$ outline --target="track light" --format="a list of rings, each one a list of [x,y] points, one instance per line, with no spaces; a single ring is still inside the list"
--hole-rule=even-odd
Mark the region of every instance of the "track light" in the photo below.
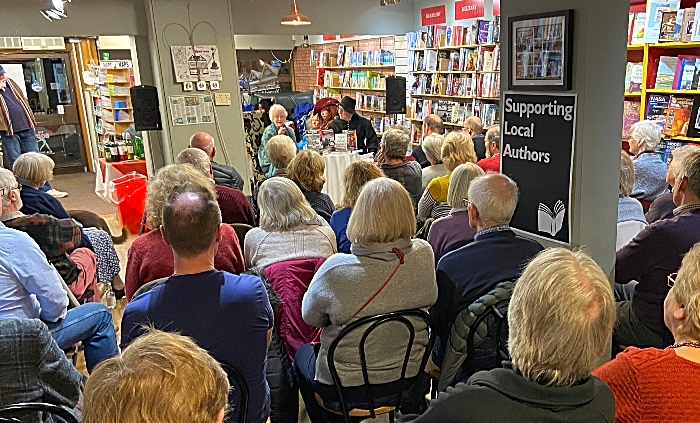
[[[71,0],[49,0],[51,7],[45,9],[41,9],[40,12],[43,17],[50,21],[57,20],[67,17],[65,10],[65,3],[71,2]]]

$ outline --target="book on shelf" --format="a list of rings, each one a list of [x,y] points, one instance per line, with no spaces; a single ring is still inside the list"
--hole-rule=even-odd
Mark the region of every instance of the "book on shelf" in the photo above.
[[[426,50],[424,56],[423,67],[422,71],[436,71],[437,69],[438,52],[434,50]]]
[[[675,96],[671,94],[670,98],[665,121],[664,130],[664,135],[671,136],[686,136],[690,119],[693,103],[693,98]]]
[[[631,137],[631,126],[635,123],[639,121],[640,117],[640,113],[641,101],[635,101],[625,100],[623,110],[623,119],[622,140],[629,140]]]
[[[337,66],[345,66],[345,45],[343,44],[339,44],[338,48],[337,57]]]
[[[693,27],[695,19],[696,8],[686,8],[683,18],[682,25],[680,32],[680,42],[687,42],[691,41],[693,31]]]
[[[637,13],[635,17],[635,21],[633,25],[633,29],[632,38],[631,44],[636,45],[644,43],[644,34],[646,19],[646,13]]]
[[[654,88],[659,89],[672,89],[675,72],[678,61],[678,57],[670,56],[661,56],[658,61],[656,80]]]
[[[677,71],[674,77],[674,89],[683,90],[688,90],[692,89],[693,81],[694,80],[696,63],[700,57],[692,56],[679,56],[679,63],[677,66]]]
[[[633,24],[634,26],[635,13],[629,13],[628,26],[628,30],[627,35],[628,33],[628,39],[627,43],[628,45],[632,44]]]
[[[687,137],[695,138],[700,137],[700,118],[699,114],[700,106],[700,96],[694,96],[693,106],[691,110],[691,114],[690,121],[686,134]]]
[[[667,112],[670,100],[670,96],[666,95],[652,94],[648,96],[648,103],[645,118],[658,124],[662,131],[664,130]]]
[[[625,83],[625,91],[631,93],[642,92],[643,63],[627,62],[626,70]]]
[[[477,44],[482,44],[491,43],[493,40],[493,29],[490,21],[484,20],[478,20],[478,25]]]
[[[682,147],[689,144],[686,142],[669,140],[666,141],[664,146],[662,159],[668,166],[671,162],[672,158],[672,154],[675,149]]]
[[[646,15],[647,18],[645,22],[644,37],[643,41],[646,43],[656,43],[661,41],[662,32],[671,33],[670,37],[670,41],[672,41],[675,28],[675,21],[677,12],[680,8],[680,0],[650,0],[647,2]],[[669,23],[672,18],[672,25]]]

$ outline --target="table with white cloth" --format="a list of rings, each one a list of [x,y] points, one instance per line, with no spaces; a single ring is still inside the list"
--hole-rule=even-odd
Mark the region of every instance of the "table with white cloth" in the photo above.
[[[372,154],[360,155],[360,150],[349,152],[333,152],[328,154],[324,154],[323,157],[325,164],[325,170],[324,174],[326,181],[322,192],[329,195],[334,204],[340,204],[343,196],[343,175],[346,168],[352,163],[361,160],[372,160]]]

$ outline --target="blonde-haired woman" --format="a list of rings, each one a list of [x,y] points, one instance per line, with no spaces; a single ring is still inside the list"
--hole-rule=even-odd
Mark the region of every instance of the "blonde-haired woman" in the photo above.
[[[210,192],[216,198],[214,184],[196,168],[188,164],[175,164],[161,168],[149,184],[146,203],[147,223],[151,231],[144,234],[135,239],[128,252],[125,280],[127,299],[131,300],[135,292],[146,283],[162,278],[172,276],[174,269],[174,258],[172,248],[164,242],[161,229],[163,207],[166,201],[176,188],[191,185],[197,185]],[[222,238],[215,256],[214,265],[217,270],[238,274],[244,271],[243,258],[237,235],[230,225],[225,224],[220,227]]]
[[[316,213],[329,223],[335,209],[333,202],[327,194],[321,192],[326,181],[324,174],[325,168],[325,163],[321,155],[314,151],[306,149],[298,153],[292,160],[287,169],[287,177],[296,183],[302,191],[304,196]]]
[[[258,193],[258,203],[260,210],[260,227],[252,229],[245,235],[244,252],[246,268],[259,272],[271,264],[291,260],[313,258],[326,258],[337,252],[335,235],[324,219],[320,218],[306,200],[298,186],[288,178],[274,177],[263,182]]]
[[[374,163],[367,161],[357,161],[349,165],[345,170],[343,176],[343,184],[344,192],[342,201],[340,205],[341,209],[334,212],[331,218],[330,224],[336,236],[339,252],[350,254],[351,250],[351,243],[347,236],[346,231],[352,210],[356,203],[361,190],[366,183],[377,178],[384,177],[384,173]]]
[[[268,158],[270,163],[269,172],[270,177],[274,176],[287,177],[287,169],[297,152],[297,148],[293,141],[288,136],[282,135],[276,135],[270,139],[266,147]]]
[[[450,214],[433,222],[428,233],[428,241],[433,249],[436,264],[443,255],[473,241],[476,230],[470,227],[467,206],[469,186],[472,180],[479,176],[484,175],[484,171],[477,165],[473,163],[466,163],[457,166],[450,176],[447,199],[447,203],[451,208]]]
[[[444,139],[443,135],[436,134],[432,134],[424,138],[422,145],[422,149],[430,165],[422,169],[422,190],[424,191],[430,182],[435,178],[446,175],[449,173],[441,159],[441,150]]]
[[[294,131],[286,125],[288,114],[287,110],[281,105],[277,104],[273,104],[269,111],[269,117],[272,123],[266,128],[262,136],[261,143],[258,150],[258,156],[260,167],[264,173],[269,173],[271,163],[268,157],[268,153],[266,147],[269,140],[278,135],[287,136],[296,144],[296,137]]]
[[[448,174],[433,179],[428,185],[418,203],[418,216],[419,220],[425,220],[429,218],[437,219],[448,215],[451,209],[447,202],[447,198],[450,174],[458,165],[465,163],[476,163],[476,155],[471,137],[463,132],[453,131],[448,134],[444,139],[441,149],[441,158],[444,164]]]
[[[432,250],[425,240],[412,239],[416,230],[411,197],[401,184],[389,178],[380,178],[367,182],[359,195],[348,225],[347,234],[352,243],[352,254],[336,254],[329,258],[316,273],[302,302],[303,319],[310,325],[323,328],[318,356],[311,344],[306,344],[297,351],[294,364],[303,398],[311,421],[315,423],[336,420],[332,414],[318,406],[315,395],[319,395],[325,402],[338,400],[327,364],[327,352],[330,345],[343,327],[359,318],[408,309],[427,309],[437,300],[437,291]],[[366,353],[368,366],[378,376],[371,381],[375,390],[380,390],[387,384],[395,381],[396,370],[401,368],[404,353],[391,347],[394,334],[387,329],[382,342],[369,342]],[[336,350],[336,366],[344,386],[363,386],[357,347],[361,336],[359,332],[347,336]],[[405,376],[410,379],[418,375],[423,348],[413,348]],[[428,332],[417,327],[416,342],[425,347],[428,341]],[[386,395],[391,395],[396,390],[387,387]]]
[[[615,396],[615,421],[619,423],[649,421],[680,422],[697,421],[700,413],[700,391],[696,388],[700,377],[700,244],[696,244],[684,257],[678,273],[669,275],[668,280],[669,290],[664,303],[664,321],[674,338],[674,344],[665,349],[629,347],[615,358],[593,372],[611,388]]]

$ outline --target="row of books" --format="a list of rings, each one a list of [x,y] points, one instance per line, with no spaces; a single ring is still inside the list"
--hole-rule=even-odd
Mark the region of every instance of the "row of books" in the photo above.
[[[408,123],[409,122],[402,118],[397,119],[395,116],[387,116],[383,117],[376,117],[370,120],[376,133],[380,134],[384,132],[389,128],[395,125],[407,126]]]
[[[500,39],[500,17],[496,17],[494,21],[486,20],[474,20],[471,26],[453,25],[455,26],[435,25],[427,26],[426,29],[408,33],[406,35],[408,49],[436,48],[468,45],[498,43]]]
[[[310,130],[306,132],[305,136],[307,143],[307,148],[319,152],[331,152],[335,151],[340,152],[351,151],[357,148],[357,139],[355,130],[346,130],[341,133],[335,134],[333,130],[326,130],[318,131]]]
[[[681,55],[677,56],[660,56],[656,68],[656,78],[654,86],[655,89],[671,89],[682,90],[697,89],[700,82],[700,56],[694,55]]]
[[[666,42],[690,42],[700,41],[699,15],[695,13],[700,4],[696,2],[696,7],[690,8],[680,8],[681,0],[648,0],[646,13],[630,13],[628,23],[628,44],[634,45],[636,44]]]
[[[631,93],[640,92],[642,91],[643,71],[643,62],[627,62],[626,68],[625,83],[625,91]]]
[[[499,109],[498,104],[483,102],[479,100],[472,102],[459,102],[443,100],[412,99],[411,110],[411,119],[421,120],[425,119],[428,115],[433,114],[440,116],[445,123],[457,124],[461,124],[469,117],[473,115],[479,117],[485,127],[498,124],[499,120]]]
[[[680,141],[667,139],[662,139],[657,147],[656,152],[659,156],[667,165],[671,163],[672,158],[672,154],[675,149],[688,145],[699,147],[697,143],[691,142],[692,143]]]
[[[340,44],[337,54],[326,52],[319,50],[311,50],[310,65],[314,67],[346,67],[369,66],[390,66],[395,64],[395,56],[392,51],[384,50],[360,51],[354,51],[354,46],[347,46]]]
[[[409,51],[407,58],[407,65],[409,72],[430,72],[434,71],[449,72],[492,71],[500,70],[500,48],[498,46],[491,48],[481,48],[477,50],[470,48],[461,48],[456,51],[443,51],[427,50]]]
[[[678,136],[685,137],[687,136],[694,137],[698,135],[698,130],[691,124],[693,105],[700,97],[694,97],[670,95],[654,95],[649,95],[649,99],[646,112],[646,119],[654,121],[663,129],[663,134],[671,137]]]
[[[333,87],[367,89],[385,89],[386,85],[386,76],[378,72],[366,71],[348,71],[334,72],[323,69],[317,69],[317,85],[324,87]]]
[[[358,92],[355,93],[356,107],[355,105],[356,110],[368,110],[382,112],[386,112],[386,97],[365,94]]]
[[[456,74],[425,74],[415,75],[410,90],[411,94],[441,95],[467,97],[473,96],[480,97],[500,97],[500,73],[487,73],[485,74],[472,75]]]

